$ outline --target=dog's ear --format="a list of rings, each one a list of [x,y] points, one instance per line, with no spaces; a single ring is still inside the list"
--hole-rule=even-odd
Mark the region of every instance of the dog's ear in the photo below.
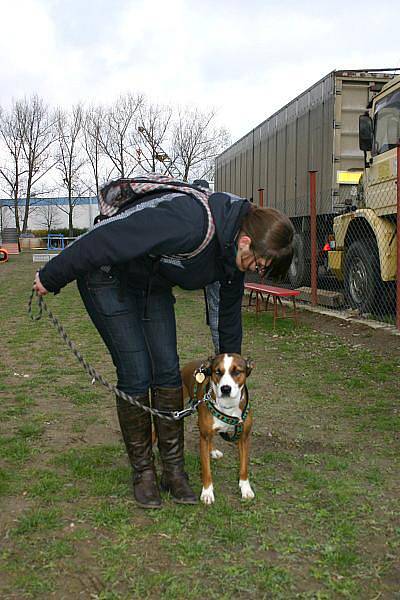
[[[248,377],[251,373],[255,365],[254,361],[250,358],[247,358],[246,361],[246,376]]]
[[[210,377],[211,375],[211,367],[213,360],[214,357],[210,356],[207,360],[202,363],[201,367],[200,367],[202,371],[206,376],[206,377]]]

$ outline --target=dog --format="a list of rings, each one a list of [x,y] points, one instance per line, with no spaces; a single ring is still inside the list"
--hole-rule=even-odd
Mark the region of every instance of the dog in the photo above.
[[[250,435],[252,427],[252,412],[250,408],[246,380],[255,365],[251,359],[245,359],[238,354],[219,354],[205,362],[195,361],[186,364],[181,371],[184,393],[186,397],[199,400],[206,399],[198,405],[198,422],[200,434],[200,451],[202,482],[202,490],[200,499],[206,506],[215,502],[214,491],[211,473],[210,458],[219,459],[224,454],[213,446],[213,440],[215,433],[219,433],[229,441],[237,441],[239,452],[240,471],[239,484],[242,499],[253,499],[255,495],[249,483],[248,470]]]

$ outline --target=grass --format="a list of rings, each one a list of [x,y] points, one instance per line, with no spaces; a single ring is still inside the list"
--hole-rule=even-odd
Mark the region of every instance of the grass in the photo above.
[[[400,588],[398,562],[400,539],[398,496],[399,448],[398,384],[400,352],[389,356],[374,346],[374,331],[369,335],[367,346],[354,345],[342,336],[339,326],[335,335],[302,324],[294,330],[292,321],[279,321],[273,332],[271,315],[244,312],[244,354],[255,359],[256,367],[248,381],[255,418],[250,465],[251,481],[257,495],[252,503],[240,501],[236,452],[227,442],[218,442],[225,458],[213,464],[216,505],[177,506],[165,495],[162,511],[142,511],[135,506],[130,492],[131,476],[118,430],[113,399],[101,386],[93,385],[45,318],[33,324],[26,315],[27,294],[35,271],[29,254],[22,254],[1,266],[2,304],[2,364],[0,368],[0,481],[2,545],[0,595],[5,598],[41,598],[84,597],[111,600],[139,598],[263,598],[270,599],[395,598]],[[113,365],[81,305],[74,284],[47,301],[83,354],[113,382]],[[211,354],[211,339],[204,322],[202,294],[177,291],[178,340],[181,362]],[[187,469],[196,491],[200,492],[198,444],[194,417],[186,421]]]
[[[44,508],[36,508],[25,512],[23,516],[19,519],[17,526],[13,530],[14,535],[29,536],[39,531],[50,530],[61,527],[62,523],[60,510],[55,508],[46,509]]]

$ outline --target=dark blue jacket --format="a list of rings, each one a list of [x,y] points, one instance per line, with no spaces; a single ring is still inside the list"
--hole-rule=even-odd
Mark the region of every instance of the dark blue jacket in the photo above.
[[[243,218],[251,206],[247,200],[225,193],[215,193],[210,196],[209,203],[217,231],[208,246],[197,256],[187,259],[170,258],[175,255],[189,253],[199,247],[204,238],[208,223],[205,209],[197,199],[188,194],[149,194],[141,204],[129,207],[115,216],[99,222],[94,228],[78,238],[40,271],[41,282],[48,291],[56,292],[70,282],[104,265],[115,267],[136,286],[145,289],[151,280],[151,292],[177,285],[185,289],[199,289],[215,281],[221,281],[219,318],[220,352],[240,352],[242,335],[241,318],[241,304],[243,292],[244,274],[237,269],[235,260],[236,252],[235,240]]]

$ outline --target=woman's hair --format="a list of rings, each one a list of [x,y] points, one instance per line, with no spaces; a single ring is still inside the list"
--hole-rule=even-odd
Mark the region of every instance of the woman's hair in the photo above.
[[[271,208],[262,208],[252,205],[249,211],[244,218],[241,227],[241,234],[247,234],[251,239],[251,248],[257,256],[266,258],[268,260],[272,259],[272,263],[268,270],[268,276],[277,279],[283,278],[286,274],[292,261],[294,228],[289,218],[275,209]]]

